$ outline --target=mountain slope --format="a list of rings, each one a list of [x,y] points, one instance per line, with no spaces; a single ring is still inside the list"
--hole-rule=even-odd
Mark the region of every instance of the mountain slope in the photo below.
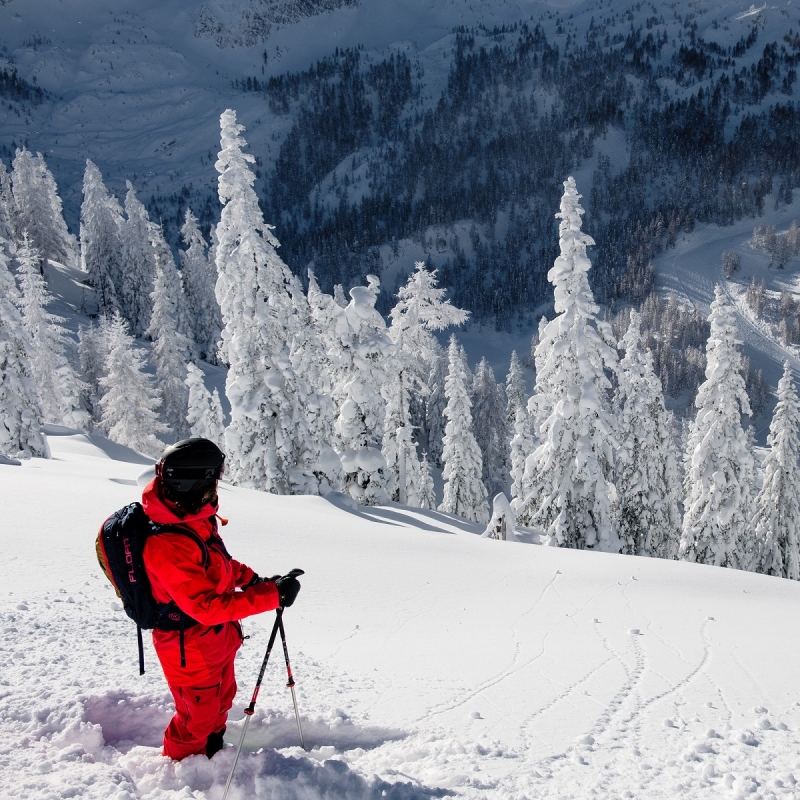
[[[800,686],[796,637],[792,636],[800,588],[795,582],[691,564],[581,552],[481,539],[475,527],[445,515],[397,506],[355,509],[334,499],[279,497],[223,486],[221,511],[232,519],[224,537],[233,553],[266,574],[299,566],[307,571],[298,601],[285,617],[308,753],[301,752],[279,657],[269,667],[231,797],[419,798],[450,795],[464,798],[709,797],[794,797],[799,776]],[[164,798],[170,796],[219,799],[233,752],[171,764],[159,756],[160,733],[170,713],[168,695],[150,646],[145,677],[137,676],[135,632],[95,565],[92,536],[105,514],[137,497],[142,458],[102,440],[50,428],[54,459],[0,467],[10,528],[2,564],[0,726],[0,797]],[[248,639],[237,662],[240,687],[228,739],[235,742],[272,621],[268,615],[245,624]]]
[[[669,13],[644,4],[509,2],[478,4],[468,1],[265,2],[116,4],[113,12],[98,0],[65,10],[56,0],[33,0],[0,6],[0,24],[11,71],[45,97],[12,98],[0,108],[0,142],[8,156],[20,141],[46,154],[62,185],[71,225],[76,227],[81,173],[86,156],[96,161],[116,190],[130,177],[174,241],[184,207],[191,204],[207,227],[217,219],[213,167],[219,112],[235,106],[259,162],[259,190],[291,267],[301,276],[311,264],[325,288],[358,280],[367,272],[386,272],[385,290],[421,255],[440,268],[458,303],[503,326],[536,324],[531,311],[547,298],[546,273],[552,260],[552,213],[563,178],[578,171],[590,230],[599,243],[594,283],[601,300],[640,301],[651,285],[648,263],[680,229],[705,221],[727,224],[756,210],[773,188],[783,202],[799,179],[793,128],[799,40],[789,8],[765,8],[743,16],[739,4],[724,0],[702,7],[675,5]]]

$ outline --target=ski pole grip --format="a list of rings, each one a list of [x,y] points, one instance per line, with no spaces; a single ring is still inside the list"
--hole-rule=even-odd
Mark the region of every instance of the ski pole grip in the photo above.
[[[304,570],[298,568],[294,568],[283,577],[294,578],[298,577],[301,575],[305,574]]]

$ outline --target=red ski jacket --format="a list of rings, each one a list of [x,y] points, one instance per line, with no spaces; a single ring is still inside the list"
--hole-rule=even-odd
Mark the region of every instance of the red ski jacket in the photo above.
[[[156,478],[143,491],[142,503],[146,515],[156,523],[178,525],[189,528],[205,542],[208,550],[208,565],[204,566],[203,554],[197,543],[185,535],[167,532],[148,538],[144,550],[144,562],[156,601],[163,604],[173,600],[177,607],[201,624],[186,629],[184,633],[185,667],[181,667],[179,632],[154,629],[153,640],[169,685],[200,686],[216,682],[220,671],[233,657],[241,641],[241,627],[232,624],[248,616],[278,608],[281,600],[275,583],[266,582],[245,588],[255,574],[252,569],[230,557],[217,533],[216,508],[209,503],[196,514],[181,516],[176,508],[160,496]]]

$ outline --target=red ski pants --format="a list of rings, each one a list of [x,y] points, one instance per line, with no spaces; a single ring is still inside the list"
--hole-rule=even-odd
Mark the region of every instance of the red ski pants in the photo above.
[[[163,755],[179,760],[194,754],[205,754],[207,738],[212,733],[221,731],[225,726],[228,712],[232,705],[237,689],[234,672],[233,655],[230,660],[222,669],[219,683],[198,687],[170,686],[175,704],[175,713],[165,731],[163,751]]]

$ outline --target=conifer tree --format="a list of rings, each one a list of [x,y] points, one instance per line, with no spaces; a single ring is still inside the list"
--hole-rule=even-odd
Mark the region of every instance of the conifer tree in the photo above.
[[[340,376],[338,365],[340,360],[340,333],[337,322],[338,306],[331,296],[321,291],[312,270],[308,270],[308,289],[306,300],[318,346],[314,353],[316,362],[313,366],[309,365],[308,372],[313,369],[316,373],[314,384],[318,395],[330,399],[332,419],[335,420],[338,413],[341,390],[336,386],[337,380]],[[332,435],[327,439],[333,442]]]
[[[421,461],[420,478],[420,483],[418,492],[416,505],[422,508],[432,510],[436,508],[436,499],[434,482],[427,453],[423,453]]]
[[[379,284],[375,276],[367,276],[369,286],[350,289],[350,302],[343,308],[331,298],[314,297],[315,314],[322,320],[328,316],[331,326],[328,338],[332,381],[332,395],[338,411],[334,426],[334,436],[344,475],[344,491],[363,505],[375,505],[388,503],[395,488],[393,476],[381,451],[381,440],[387,408],[381,391],[393,373],[390,365],[395,355],[392,343],[387,335],[385,322],[375,308]]]
[[[429,270],[423,261],[418,261],[406,283],[398,292],[398,300],[391,312],[389,335],[395,345],[395,357],[392,362],[393,372],[384,387],[384,395],[387,401],[387,413],[382,445],[382,452],[394,475],[396,490],[393,499],[408,503],[408,495],[415,493],[409,485],[419,483],[420,465],[412,435],[407,429],[411,426],[411,408],[417,398],[420,405],[424,403],[422,396],[426,391],[431,370],[440,354],[440,346],[432,333],[467,321],[468,313],[455,307],[445,298],[446,290],[437,286],[436,270]]]
[[[292,318],[293,324],[290,348],[290,361],[295,372],[302,392],[307,397],[306,408],[310,430],[315,441],[321,444],[332,442],[333,427],[336,411],[331,397],[329,375],[329,361],[323,341],[314,322],[311,306],[299,280],[294,274],[289,276],[288,286],[293,312]],[[329,445],[325,444],[323,449],[328,449]]]
[[[99,404],[103,391],[100,381],[105,375],[105,364],[108,353],[108,344],[109,340],[108,329],[110,321],[107,317],[100,317],[96,324],[88,326],[80,326],[78,334],[78,350],[81,379],[85,389],[86,404],[91,415],[91,419],[97,422],[101,422],[102,410]]]
[[[526,497],[530,495],[533,476],[529,472],[529,481],[525,480],[527,458],[535,451],[535,441],[531,428],[532,421],[524,405],[517,409],[510,446],[510,467],[512,507],[516,509]]]
[[[47,311],[46,306],[51,300],[40,266],[40,256],[25,233],[17,253],[18,275],[21,292],[16,300],[30,341],[30,361],[32,373],[39,397],[41,410],[46,420],[80,430],[86,429],[90,416],[82,406],[81,399],[83,387],[69,361],[67,355],[69,345],[66,332],[60,324],[64,319]]]
[[[47,166],[41,153],[33,154],[24,149],[17,149],[12,165],[11,182],[13,198],[12,221],[16,239],[21,240],[24,233],[28,234],[30,245],[38,251],[42,260],[51,259],[69,266],[78,266],[78,249],[76,239],[69,232],[63,216],[62,205],[54,178]]]
[[[187,377],[185,383],[188,389],[188,408],[186,419],[191,436],[209,439],[222,448],[224,444],[224,434],[223,415],[219,396],[215,388],[213,395],[209,393],[205,386],[203,373],[196,365],[189,363],[187,367]]]
[[[444,483],[443,500],[439,507],[440,511],[455,514],[484,525],[489,518],[486,489],[481,480],[482,461],[481,454],[472,430],[471,404],[468,391],[466,357],[456,339],[452,335],[448,351],[449,366],[445,387],[448,402],[445,411],[447,422],[443,443]]]
[[[12,217],[13,197],[11,187],[11,180],[4,164],[0,160],[0,247],[7,247],[14,238],[14,233],[12,223]]]
[[[654,372],[652,355],[640,347],[640,316],[633,310],[628,330],[620,344],[626,354],[620,363],[615,403],[619,425],[620,449],[618,453],[616,480],[620,510],[619,533],[624,553],[676,559],[681,531],[681,519],[678,504],[682,493],[672,432],[672,416],[665,408],[661,384]]]
[[[742,372],[742,362],[733,314],[723,289],[717,284],[709,318],[711,330],[706,349],[707,363],[704,382],[699,388],[695,403],[698,410],[687,440],[684,515],[680,554],[682,559],[699,563],[743,569],[752,568],[755,558],[755,537],[750,529],[754,480],[754,460],[747,434],[742,425],[741,416],[751,412]]]
[[[159,421],[157,412],[160,402],[149,375],[144,372],[144,358],[136,349],[133,337],[129,333],[124,319],[118,311],[107,326],[107,340],[106,376],[100,380],[104,393],[99,402],[102,409],[102,427],[111,440],[154,458],[158,457],[163,450],[165,444],[155,436],[168,430]]]
[[[441,350],[431,369],[428,380],[428,393],[426,398],[425,419],[429,458],[436,467],[443,468],[442,457],[442,445],[446,423],[444,412],[447,402],[445,394],[445,383],[448,366],[447,351]]]
[[[280,494],[313,492],[318,483],[314,473],[319,447],[311,435],[304,394],[291,363],[288,337],[293,326],[288,269],[275,252],[279,244],[263,218],[253,186],[255,177],[250,167],[255,157],[244,152],[243,126],[237,124],[235,112],[227,109],[221,116],[221,148],[216,166],[219,175],[219,194],[223,207],[216,233],[217,245],[215,254],[218,276],[216,292],[224,324],[221,341],[222,357],[229,367],[225,390],[231,405],[231,421],[225,433],[231,476],[236,483]]]
[[[334,288],[334,302],[342,308],[344,308],[348,305],[348,301],[346,295],[345,297],[343,286],[340,284],[336,284]]]
[[[172,263],[163,264],[157,260],[154,287],[151,294],[152,302],[152,315],[146,334],[152,341],[152,356],[155,367],[164,419],[168,428],[177,440],[184,438],[188,432],[186,419],[188,399],[188,389],[185,383],[187,364],[190,359],[190,345],[186,337],[178,330],[176,318],[176,305],[174,295],[174,281],[172,287],[165,276],[169,270],[176,271]]]
[[[573,177],[564,182],[564,191],[559,214],[560,254],[547,276],[554,287],[555,319],[541,325],[535,355],[537,373],[535,392],[527,405],[538,446],[527,460],[523,480],[526,493],[514,509],[521,524],[538,526],[548,534],[550,541],[558,546],[619,552],[620,544],[616,531],[616,491],[613,481],[613,455],[616,444],[608,372],[617,372],[617,357],[610,326],[600,320],[587,277],[591,264],[585,249],[595,241],[581,230],[583,211]]]
[[[220,308],[215,295],[216,273],[216,265],[207,256],[207,245],[192,211],[187,208],[184,224],[181,229],[182,238],[186,248],[180,254],[186,301],[186,305],[191,310],[192,334],[199,351],[200,357],[211,363],[217,363],[217,346],[222,328]]]
[[[124,264],[121,271],[117,297],[122,313],[129,322],[134,336],[139,337],[144,336],[149,326],[153,312],[153,295],[156,271],[156,254],[153,244],[149,216],[145,207],[138,199],[132,184],[128,181],[125,202],[126,219],[123,223],[122,232],[122,243],[124,254]]]
[[[506,380],[506,396],[507,400],[506,413],[506,418],[509,430],[513,431],[516,422],[517,410],[522,407],[526,406],[528,397],[526,381],[522,366],[515,349],[511,355],[510,367]]]
[[[121,308],[118,293],[121,287],[125,261],[122,237],[124,221],[121,207],[117,199],[109,194],[99,169],[88,159],[84,176],[80,234],[81,252],[81,262],[95,291],[98,314],[103,315],[112,315]]]
[[[18,297],[18,292],[3,249],[0,245],[0,454],[17,458],[50,457],[49,449],[41,428],[42,414],[29,358],[30,342],[14,302]]]
[[[486,358],[482,358],[476,367],[471,390],[471,397],[474,434],[482,455],[482,480],[491,498],[505,490],[510,469],[510,433],[506,421],[506,401],[499,386],[495,380],[493,371]]]
[[[778,401],[773,416],[767,441],[769,449],[763,464],[764,479],[762,488],[756,500],[753,524],[760,553],[759,572],[800,581],[800,469],[797,464],[800,453],[800,404],[787,361],[778,388]]]

